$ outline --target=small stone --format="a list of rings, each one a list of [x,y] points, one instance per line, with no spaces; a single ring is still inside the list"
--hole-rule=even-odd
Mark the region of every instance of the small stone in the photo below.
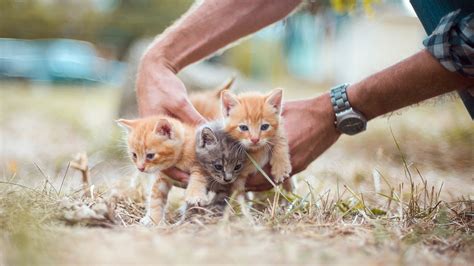
[[[64,213],[64,219],[65,219],[69,221],[74,221],[74,211],[67,211],[65,212]]]
[[[73,203],[67,198],[65,197],[61,199],[60,204],[60,208],[65,209],[71,209],[73,207]]]
[[[101,202],[102,203],[98,203],[92,206],[92,210],[98,215],[104,217],[107,215],[108,211],[108,207],[105,203]]]
[[[75,211],[75,219],[79,220],[83,220],[87,219],[96,218],[97,216],[96,214],[92,209],[85,205],[84,205]]]

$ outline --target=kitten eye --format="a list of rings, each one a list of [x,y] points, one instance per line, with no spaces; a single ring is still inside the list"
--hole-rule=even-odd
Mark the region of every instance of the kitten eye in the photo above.
[[[241,169],[242,165],[243,164],[238,164],[234,167],[234,171],[236,171],[240,169]]]
[[[134,152],[131,153],[133,159],[137,159],[137,154]]]
[[[224,167],[220,164],[215,164],[214,167],[216,170],[221,171],[223,168]]]
[[[262,124],[261,126],[261,130],[265,131],[265,130],[269,129],[270,125],[266,123],[267,124]]]
[[[249,129],[247,125],[239,125],[239,129],[242,131],[248,131]]]
[[[147,160],[151,160],[154,159],[155,155],[155,153],[148,153],[147,155],[146,153],[146,158]]]

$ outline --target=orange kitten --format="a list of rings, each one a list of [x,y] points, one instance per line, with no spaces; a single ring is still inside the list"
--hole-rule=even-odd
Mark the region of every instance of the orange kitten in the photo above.
[[[152,188],[151,198],[148,203],[147,215],[141,221],[148,224],[151,220],[156,223],[163,221],[168,194],[172,184],[167,176],[158,171],[172,167],[176,167],[183,171],[190,173],[190,180],[186,190],[186,202],[189,204],[197,204],[206,200],[206,190],[207,180],[202,174],[198,164],[195,161],[195,127],[184,124],[178,120],[167,116],[155,116],[145,118],[132,120],[120,119],[116,122],[128,130],[128,148],[130,156],[139,171],[157,176]]]
[[[222,111],[225,121],[225,131],[232,137],[240,142],[261,167],[269,162],[271,166],[271,173],[275,182],[280,183],[291,174],[291,167],[288,142],[281,121],[282,97],[282,89],[276,89],[265,95],[255,92],[244,93],[236,96],[228,91],[223,91],[221,95],[221,101]],[[244,191],[246,179],[246,174],[251,174],[256,172],[256,167],[251,164],[243,172],[242,177],[237,180],[234,188],[238,191]]]

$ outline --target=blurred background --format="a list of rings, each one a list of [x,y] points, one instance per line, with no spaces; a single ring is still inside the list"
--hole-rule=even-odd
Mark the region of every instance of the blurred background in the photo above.
[[[126,0],[5,0],[1,2],[2,13],[0,30],[2,58],[2,78],[14,78],[38,81],[56,82],[60,81],[90,83],[96,82],[120,85],[124,80],[124,73],[135,48],[161,32],[189,8],[194,2],[189,0],[167,1],[140,0],[136,1]],[[271,81],[289,77],[315,83],[329,83],[357,79],[373,72],[419,49],[423,32],[407,0],[376,1],[336,0],[305,1],[300,10],[287,19],[259,32],[236,47],[207,61],[214,63],[220,63],[236,69],[249,78],[267,81]],[[348,71],[337,71],[342,65]],[[391,53],[386,53],[388,46]],[[398,42],[402,37],[404,41]]]
[[[135,117],[134,78],[140,56],[151,40],[193,5],[191,0],[1,0],[0,5],[0,105],[1,139],[0,162],[4,176],[26,176],[36,170],[33,161],[52,176],[57,176],[72,155],[78,152],[89,152],[95,179],[122,176],[127,162],[119,132],[113,122],[118,117]],[[233,75],[237,76],[236,90],[268,90],[277,86],[285,88],[285,98],[290,99],[312,97],[341,82],[354,82],[420,50],[425,33],[407,0],[323,0],[319,1],[304,1],[300,9],[286,19],[268,27],[219,54],[184,69],[180,75],[190,92],[214,88]],[[335,171],[355,182],[370,174],[379,163],[388,163],[399,171],[400,153],[396,149],[389,130],[391,125],[411,159],[423,165],[438,177],[453,176],[472,183],[473,138],[468,116],[455,96],[435,100],[436,104],[427,104],[385,117],[377,119],[369,125],[369,130],[358,138],[344,138],[309,168],[308,172],[322,182],[322,176]],[[340,164],[348,166],[340,171]]]
[[[128,206],[134,210],[144,205],[143,198],[126,197],[143,192],[139,187],[147,178],[141,178],[128,157],[122,132],[114,122],[118,117],[136,118],[134,83],[139,58],[152,39],[175,21],[195,3],[190,0],[0,0],[0,265],[13,265],[92,264],[221,263],[380,265],[392,264],[465,265],[474,259],[472,244],[472,205],[474,181],[474,138],[472,122],[456,94],[444,96],[375,119],[369,123],[367,131],[354,137],[344,136],[305,170],[294,177],[297,181],[297,194],[315,204],[308,213],[296,214],[287,220],[287,213],[264,220],[251,227],[247,221],[211,225],[199,223],[148,229],[138,225],[119,224],[114,230],[64,225],[59,211],[65,199],[79,197],[82,190],[81,173],[68,165],[77,153],[87,153],[93,194],[94,187],[98,195],[125,195],[118,212]],[[283,86],[286,100],[313,97],[342,82],[354,82],[397,62],[420,50],[425,33],[407,0],[317,0],[303,2],[302,6],[285,20],[276,23],[239,42],[223,52],[186,68],[179,75],[191,93],[216,88],[232,76],[237,76],[235,90],[267,90]],[[466,223],[447,219],[448,212],[460,218],[462,213],[444,208],[428,220],[440,224],[430,230],[427,223],[395,218],[364,220],[363,216],[351,214],[344,220],[349,208],[361,209],[356,193],[370,206],[385,210],[392,209],[403,217],[403,206],[385,197],[395,189],[404,200],[410,199],[411,178],[417,186],[447,202],[466,202]],[[170,201],[171,210],[182,203],[183,190],[173,188]],[[333,208],[337,222],[328,221],[327,205]],[[427,194],[417,194],[431,210],[436,200],[427,204]],[[446,230],[446,225],[465,225],[465,230]],[[261,193],[261,201],[266,203],[270,193]],[[134,218],[136,223],[143,215],[138,211]]]

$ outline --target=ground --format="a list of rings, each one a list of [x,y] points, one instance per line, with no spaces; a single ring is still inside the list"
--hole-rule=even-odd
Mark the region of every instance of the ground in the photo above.
[[[285,195],[291,203],[275,204],[284,196],[273,192],[253,196],[252,217],[241,216],[237,209],[231,209],[223,219],[204,215],[185,222],[147,228],[137,223],[143,212],[143,189],[140,185],[147,182],[145,177],[134,178],[136,172],[126,157],[120,131],[114,123],[120,92],[114,88],[55,85],[16,83],[1,83],[0,111],[1,145],[0,161],[2,172],[0,179],[0,265],[69,264],[138,264],[148,263],[179,264],[233,263],[238,264],[353,264],[379,265],[384,264],[467,265],[474,260],[473,215],[474,134],[471,120],[457,98],[448,96],[371,121],[367,132],[355,137],[343,137],[305,171],[295,176],[298,186],[296,195]],[[80,171],[67,166],[77,152],[88,152],[92,188],[83,196]],[[174,189],[170,206],[170,217],[182,201],[182,189]],[[318,94],[316,90],[284,91],[289,99]]]

